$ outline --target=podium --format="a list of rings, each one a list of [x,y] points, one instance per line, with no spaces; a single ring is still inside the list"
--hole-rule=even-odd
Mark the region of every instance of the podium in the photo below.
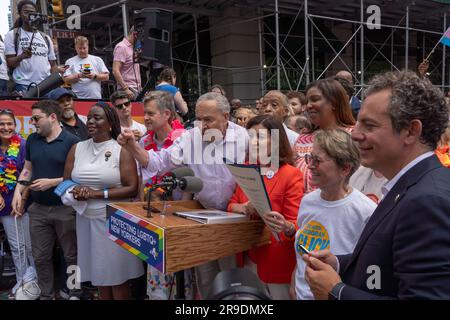
[[[247,250],[254,246],[264,245],[270,243],[270,233],[261,220],[253,220],[216,224],[204,224],[176,216],[172,213],[179,211],[192,211],[204,208],[198,201],[190,200],[186,201],[166,201],[166,215],[161,215],[153,212],[151,218],[146,217],[147,213],[143,208],[144,202],[129,202],[111,203],[107,205],[107,210],[109,237],[114,242],[162,272],[171,273],[190,268],[211,261]],[[152,202],[153,207],[162,210],[163,202]]]

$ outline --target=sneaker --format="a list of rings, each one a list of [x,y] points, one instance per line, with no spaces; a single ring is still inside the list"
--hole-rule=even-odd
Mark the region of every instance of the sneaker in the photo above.
[[[68,300],[81,300],[80,297],[76,296],[70,296]]]

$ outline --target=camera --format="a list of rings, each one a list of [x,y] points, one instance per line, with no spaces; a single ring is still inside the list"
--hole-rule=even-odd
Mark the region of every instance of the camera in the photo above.
[[[37,28],[37,27],[48,23],[48,16],[38,13],[30,13],[28,16],[30,25],[33,27]]]

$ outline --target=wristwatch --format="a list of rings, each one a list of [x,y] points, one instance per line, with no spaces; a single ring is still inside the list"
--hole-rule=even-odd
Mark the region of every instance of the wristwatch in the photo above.
[[[340,282],[335,285],[328,294],[328,299],[331,300],[340,300],[340,296],[342,291],[345,286],[346,285],[342,282]]]

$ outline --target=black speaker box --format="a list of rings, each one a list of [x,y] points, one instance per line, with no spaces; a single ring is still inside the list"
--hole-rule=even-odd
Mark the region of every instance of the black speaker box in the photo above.
[[[142,51],[141,56],[142,59],[157,62],[166,66],[171,66],[171,54],[172,32],[172,11],[156,8],[145,8],[134,12],[134,24],[135,30],[138,34],[138,39],[141,43],[141,47]]]

